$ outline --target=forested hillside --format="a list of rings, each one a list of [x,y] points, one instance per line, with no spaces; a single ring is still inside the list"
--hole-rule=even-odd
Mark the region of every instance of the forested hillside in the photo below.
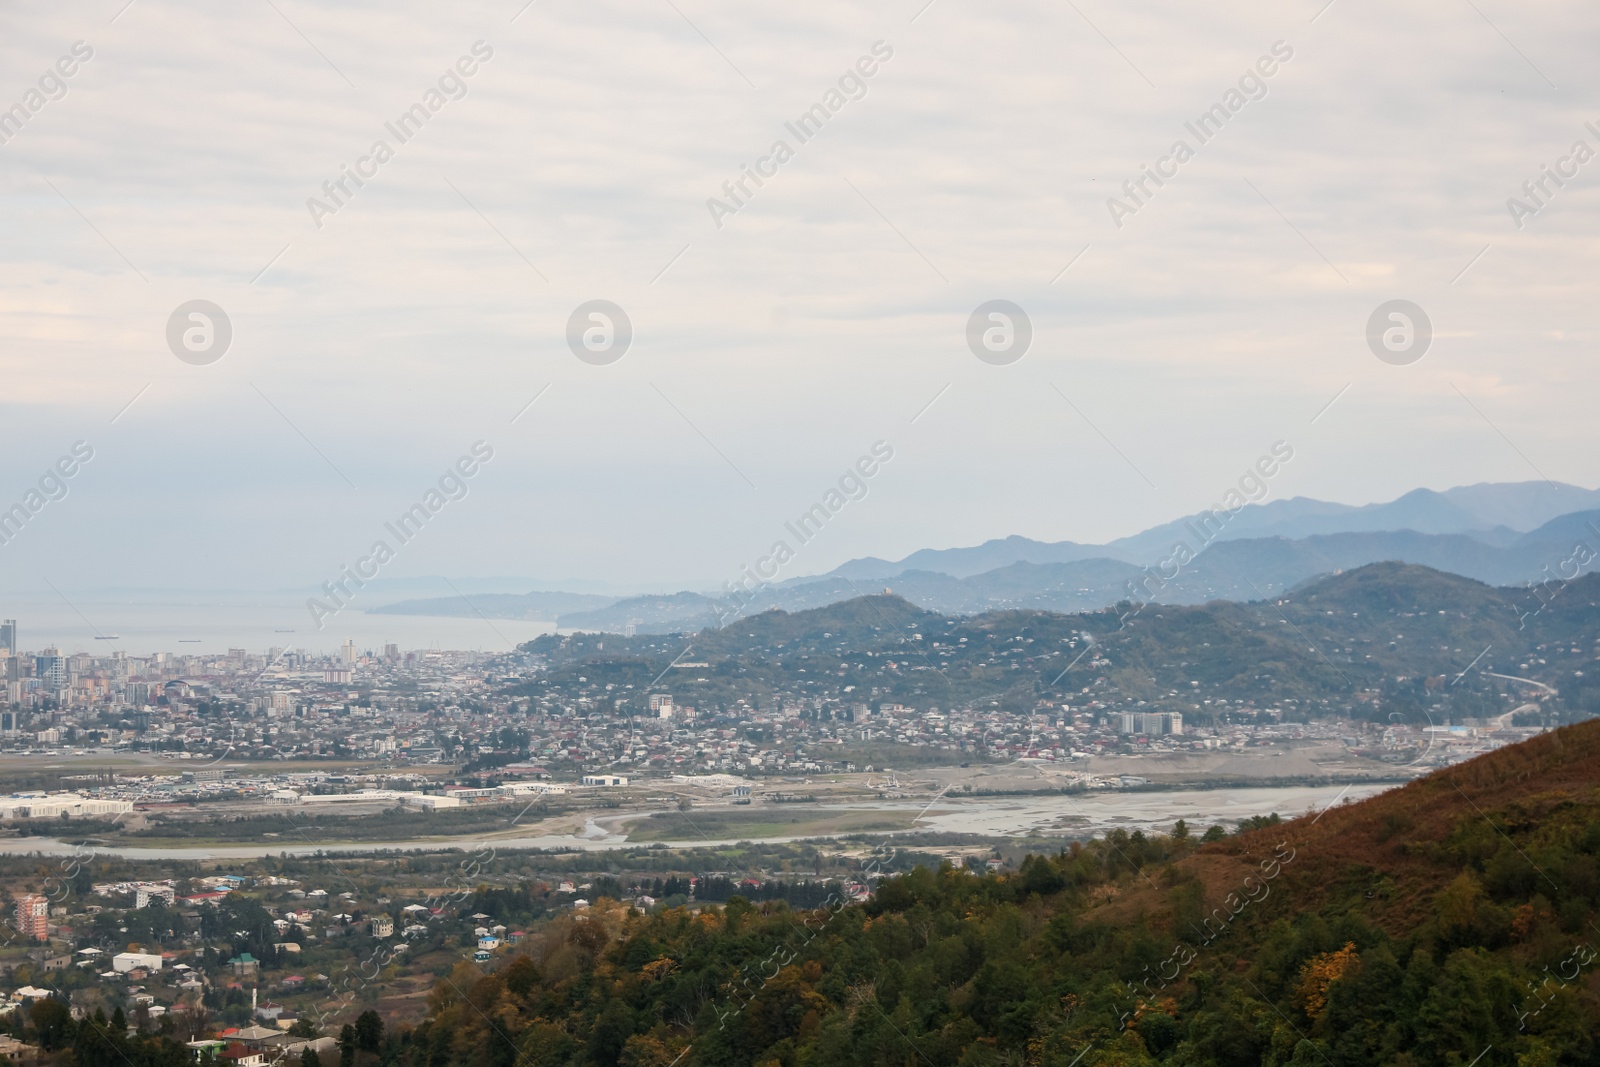
[[[1600,671],[1588,670],[1600,652],[1600,574],[1536,590],[1499,588],[1421,567],[1384,562],[1323,579],[1276,598],[1246,603],[1219,601],[1197,607],[1125,603],[1112,610],[1070,615],[1033,611],[1003,611],[954,618],[922,610],[894,595],[876,595],[801,613],[769,612],[690,636],[545,635],[523,647],[548,663],[548,673],[514,688],[516,694],[557,701],[587,694],[629,714],[643,713],[650,684],[668,677],[678,703],[711,709],[742,699],[764,707],[787,698],[896,701],[919,709],[982,704],[1025,713],[1044,701],[1170,702],[1194,722],[1208,721],[1218,700],[1289,706],[1296,714],[1424,723],[1493,717],[1509,710],[1507,682],[1490,671],[1533,679],[1560,692],[1545,705],[1554,722],[1600,714]],[[671,670],[671,663],[695,660],[694,670]]]
[[[487,975],[465,963],[437,985],[429,1022],[388,1039],[381,1058],[404,1067],[494,1067],[867,1064],[888,1067],[1005,1064],[1327,1065],[1588,1064],[1600,1062],[1596,908],[1600,901],[1600,722],[1591,721],[1535,738],[1370,799],[1204,843],[1179,824],[1165,837],[1121,834],[1027,860],[1018,871],[979,876],[948,867],[880,880],[871,902],[802,912],[731,898],[725,906],[642,915],[610,900],[552,921]]]

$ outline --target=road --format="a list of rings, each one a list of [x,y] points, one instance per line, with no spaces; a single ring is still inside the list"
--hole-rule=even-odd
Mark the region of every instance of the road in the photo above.
[[[1486,675],[1507,680],[1515,681],[1534,686],[1547,692],[1552,695],[1556,694],[1556,689],[1544,683],[1531,679],[1485,671]]]
[[[1526,711],[1540,711],[1540,705],[1533,703],[1525,703],[1491,720],[1491,731],[1497,731],[1511,728],[1511,720],[1513,716]]]

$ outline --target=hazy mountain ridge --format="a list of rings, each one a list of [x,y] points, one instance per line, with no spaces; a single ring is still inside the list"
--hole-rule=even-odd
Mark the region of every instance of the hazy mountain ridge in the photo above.
[[[1593,569],[1596,555],[1585,564],[1572,559],[1573,541],[1588,530],[1590,543],[1600,547],[1600,511],[1563,517],[1519,538],[1513,546],[1497,547],[1465,535],[1433,535],[1407,531],[1318,535],[1296,540],[1273,538],[1219,540],[1165,581],[1161,571],[1103,557],[1053,565],[1018,562],[963,579],[925,570],[905,571],[884,584],[827,577],[801,584],[765,587],[743,605],[687,593],[672,605],[682,610],[659,610],[665,599],[654,597],[620,601],[606,609],[561,617],[562,628],[621,632],[630,620],[639,633],[687,632],[771,609],[798,611],[852,598],[886,587],[922,608],[946,614],[973,614],[1005,608],[1068,612],[1093,611],[1124,600],[1148,600],[1162,604],[1191,605],[1216,600],[1248,601],[1275,596],[1317,577],[1387,561],[1423,566],[1496,586],[1520,586],[1558,572],[1564,561],[1572,561],[1564,576],[1570,578]]]
[[[851,561],[826,574],[772,583],[740,599],[697,592],[623,597],[566,593],[488,594],[405,601],[372,610],[382,613],[551,620],[563,629],[624,633],[692,632],[772,609],[798,612],[889,588],[922,608],[951,615],[1010,608],[1067,612],[1090,611],[1124,600],[1185,604],[1270,597],[1324,575],[1387,560],[1415,564],[1501,586],[1522,585],[1558,574],[1570,578],[1591,568],[1600,552],[1574,553],[1574,545],[1600,546],[1600,491],[1535,482],[1465,486],[1443,492],[1419,489],[1387,503],[1356,507],[1299,497],[1244,507],[1219,525],[1215,516],[1191,516],[1100,546],[1068,542],[1046,543],[1015,535],[964,548],[919,550],[897,563],[869,557]],[[1180,541],[1198,555],[1178,566],[1162,566]],[[1557,506],[1586,502],[1593,510],[1550,513]]]
[[[1418,488],[1390,502],[1355,506],[1299,497],[1248,505],[1229,517],[1215,540],[1272,537],[1295,539],[1336,533],[1410,531],[1427,534],[1472,534],[1488,543],[1507,543],[1519,533],[1531,531],[1565,514],[1600,508],[1600,491],[1557,483],[1527,482],[1519,483],[1485,483],[1439,491]],[[1051,543],[1016,536],[988,541],[974,548],[922,549],[897,562],[868,558],[850,561],[828,574],[858,578],[890,579],[904,570],[925,569],[964,578],[1012,563],[1061,563],[1101,557],[1144,565],[1154,562],[1178,539],[1194,541],[1191,525],[1209,513],[1198,512],[1099,546],[1066,541]]]

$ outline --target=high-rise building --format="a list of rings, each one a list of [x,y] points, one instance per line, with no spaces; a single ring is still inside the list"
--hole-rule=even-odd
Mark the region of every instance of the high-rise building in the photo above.
[[[1183,734],[1183,722],[1181,713],[1119,713],[1117,717],[1119,734],[1139,734],[1149,736],[1178,735]]]
[[[353,642],[347,639],[341,650],[342,662],[346,664],[354,664],[356,661],[356,650]]]
[[[55,649],[46,649],[44,654],[35,657],[35,675],[48,689],[65,689],[69,683],[69,666],[68,659],[58,654]]]
[[[15,656],[17,649],[17,624],[15,619],[7,619],[0,622],[0,649],[4,649],[10,656]]]
[[[49,898],[38,895],[28,895],[17,899],[16,926],[19,934],[25,938],[41,941],[48,940]]]

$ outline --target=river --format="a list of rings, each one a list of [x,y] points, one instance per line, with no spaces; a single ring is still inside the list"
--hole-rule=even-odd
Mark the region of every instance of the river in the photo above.
[[[1288,818],[1360,799],[1394,787],[1386,784],[1342,786],[1247,788],[1145,792],[1123,791],[1017,797],[965,797],[946,795],[932,800],[905,800],[786,806],[785,810],[824,814],[847,810],[915,814],[915,829],[897,833],[943,832],[1014,838],[1036,832],[1056,835],[1095,836],[1116,828],[1167,832],[1182,818],[1196,835],[1215,822],[1231,827],[1241,819],[1274,812]],[[652,812],[640,811],[588,819],[581,834],[470,837],[373,843],[315,842],[290,844],[278,838],[268,842],[212,847],[95,847],[88,851],[53,838],[35,837],[0,839],[0,854],[57,856],[87,851],[134,860],[173,861],[247,860],[270,855],[311,855],[319,852],[364,853],[398,850],[411,851],[551,849],[597,851],[643,846],[628,842],[623,824]],[[700,839],[666,842],[669,847],[726,847],[746,838]],[[820,834],[760,838],[773,843],[815,838]],[[885,832],[874,836],[893,837],[895,833]],[[770,809],[752,807],[751,814]]]

